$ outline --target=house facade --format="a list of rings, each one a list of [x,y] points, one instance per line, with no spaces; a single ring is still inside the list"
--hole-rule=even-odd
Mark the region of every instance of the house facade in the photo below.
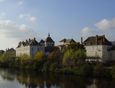
[[[16,49],[16,56],[20,56],[25,54],[29,56],[34,56],[35,55],[37,51],[40,51],[44,52],[44,48],[45,46],[40,44],[40,42],[38,43],[35,38],[34,39],[30,39],[25,41],[19,42],[18,47]]]
[[[31,39],[24,41],[19,42],[19,43],[16,49],[16,55],[17,57],[25,54],[29,56],[33,56],[39,51],[44,52],[42,53],[46,53],[46,50],[48,52],[52,46],[53,48],[55,43],[50,36],[49,34],[48,37],[44,40],[40,40],[40,42],[39,42],[34,38],[35,39]]]
[[[105,35],[100,36],[96,35],[97,36],[92,36],[87,38],[83,43],[85,47],[86,51],[86,54],[88,58],[85,60],[90,61],[95,61],[104,62],[108,61],[115,60],[115,49],[112,49],[114,45],[108,40],[107,39],[105,36]]]

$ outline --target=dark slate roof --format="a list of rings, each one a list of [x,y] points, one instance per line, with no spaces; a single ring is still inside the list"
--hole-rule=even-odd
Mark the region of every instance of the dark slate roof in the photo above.
[[[22,46],[20,45],[26,46],[31,45],[29,46],[33,45],[37,45],[40,44],[36,41],[35,37],[34,39],[31,39],[24,41],[19,42],[18,47]]]
[[[70,43],[75,43],[77,42],[73,39],[67,39],[65,38],[60,41],[58,42]]]
[[[50,33],[47,38],[46,37],[45,42],[50,42],[54,43],[53,39],[50,37]]]
[[[15,49],[13,48],[8,49],[10,48],[6,49],[6,52],[15,52]]]
[[[46,42],[42,39],[41,41],[40,39],[40,43],[44,43]]]
[[[45,42],[44,40],[40,40],[39,45],[40,46],[41,46],[46,43]]]
[[[84,42],[84,45],[112,45],[112,43],[108,40],[106,39],[105,35],[100,36],[96,35],[97,36],[92,36],[87,38]]]

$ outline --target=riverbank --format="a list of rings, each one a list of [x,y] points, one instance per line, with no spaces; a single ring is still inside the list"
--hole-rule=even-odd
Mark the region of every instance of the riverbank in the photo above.
[[[101,63],[97,63],[93,64],[85,63],[80,65],[74,66],[65,66],[57,62],[53,62],[48,60],[49,59],[43,58],[45,59],[37,60],[32,59],[24,60],[23,61],[18,59],[17,61],[16,59],[9,62],[7,61],[8,62],[4,62],[0,63],[0,67],[10,69],[15,69],[13,70],[18,69],[19,71],[23,71],[38,72],[43,72],[48,73],[59,74],[70,75],[74,75],[84,77],[89,77],[104,78],[114,79],[115,77],[115,68],[114,66],[110,66],[113,68],[109,69],[105,66],[105,65]]]

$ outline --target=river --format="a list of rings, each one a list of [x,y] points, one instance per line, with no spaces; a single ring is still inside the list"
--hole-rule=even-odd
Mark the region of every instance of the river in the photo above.
[[[82,78],[78,76],[66,75],[62,75],[50,73],[51,74],[43,73],[39,73],[32,71],[24,72],[16,70],[6,69],[0,69],[0,88],[115,88],[115,81],[107,79],[102,79],[86,78]]]

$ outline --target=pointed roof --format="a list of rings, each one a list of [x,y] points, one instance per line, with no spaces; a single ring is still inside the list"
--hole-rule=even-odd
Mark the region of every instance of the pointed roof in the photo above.
[[[53,39],[51,38],[49,33],[48,32],[48,36],[45,40],[45,42],[53,42],[54,43]]]
[[[45,42],[42,38],[39,43],[45,43]]]
[[[32,39],[29,39],[25,41],[20,41],[18,45],[19,48],[22,44],[24,46],[33,45],[38,45],[39,44],[36,39],[36,38]]]
[[[67,39],[65,38],[61,40],[58,42],[70,43],[75,43],[77,42],[73,39]]]

